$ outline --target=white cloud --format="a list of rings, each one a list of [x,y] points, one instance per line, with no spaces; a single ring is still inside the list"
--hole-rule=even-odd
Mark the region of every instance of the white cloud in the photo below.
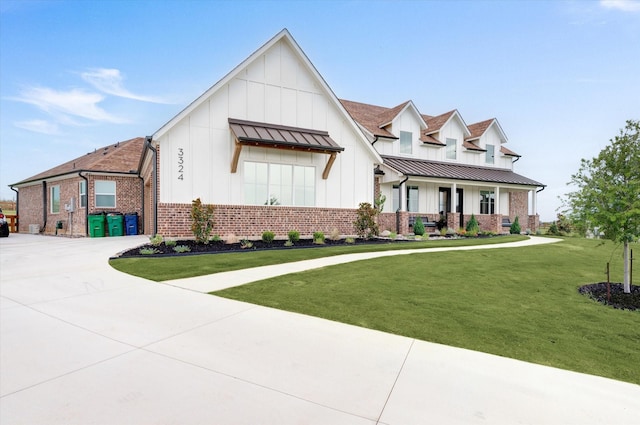
[[[97,89],[107,94],[111,95],[140,101],[154,103],[169,103],[159,98],[134,94],[126,89],[123,85],[124,78],[118,69],[112,69],[98,68],[80,74],[83,79],[92,85]]]
[[[634,0],[600,0],[600,5],[608,9],[615,9],[627,12],[640,12],[640,1]]]
[[[31,120],[29,121],[24,121],[16,122],[15,126],[23,129],[39,133],[50,135],[59,135],[60,133],[57,124],[42,120]]]
[[[33,105],[46,112],[54,116],[62,122],[69,124],[78,125],[74,118],[82,118],[92,121],[116,123],[123,123],[128,121],[110,114],[97,105],[104,100],[103,96],[97,93],[88,92],[81,89],[74,89],[67,91],[58,91],[53,89],[42,87],[30,87],[23,90],[18,97],[12,99],[22,102]]]

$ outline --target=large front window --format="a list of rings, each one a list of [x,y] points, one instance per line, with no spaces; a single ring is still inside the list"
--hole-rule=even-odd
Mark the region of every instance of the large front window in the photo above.
[[[400,153],[407,154],[411,154],[412,152],[412,133],[410,132],[400,131]]]
[[[494,214],[495,208],[495,195],[493,191],[480,191],[480,214]]]
[[[457,156],[457,140],[455,139],[447,138],[446,141],[446,158],[455,160]]]
[[[116,181],[104,181],[97,180],[95,183],[95,208],[116,208]]]
[[[50,192],[51,196],[51,213],[55,214],[60,212],[60,186],[52,186]]]
[[[315,167],[294,165],[244,162],[244,187],[245,203],[253,205],[277,205],[310,206],[315,205]]]
[[[410,212],[418,212],[418,200],[419,190],[417,186],[407,186],[406,191],[407,197],[406,210]],[[393,211],[398,211],[400,204],[400,187],[397,185],[393,185],[393,197],[392,201]]]

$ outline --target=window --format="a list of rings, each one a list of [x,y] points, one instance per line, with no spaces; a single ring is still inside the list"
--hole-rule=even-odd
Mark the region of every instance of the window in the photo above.
[[[493,164],[494,162],[494,145],[491,145],[487,144],[486,147],[486,163],[489,164]]]
[[[95,208],[115,208],[116,204],[116,181],[101,181],[97,180],[99,181],[95,181]]]
[[[410,132],[400,131],[400,153],[407,154],[411,154],[412,152],[412,133]]]
[[[495,196],[493,191],[480,191],[480,214],[494,214],[495,206]]]
[[[293,165],[244,162],[244,187],[245,203],[253,205],[280,205],[311,206],[315,205],[315,167]]]
[[[51,197],[51,213],[55,214],[60,212],[60,186],[52,186],[51,189],[50,193]]]
[[[87,196],[86,185],[86,181],[80,181],[79,184],[79,201],[80,199],[79,207],[82,208],[86,208],[87,204]]]
[[[406,210],[410,212],[418,212],[418,199],[419,190],[417,186],[407,186],[406,190],[407,196],[407,201]],[[398,185],[393,185],[393,210],[394,212],[399,209],[400,201],[400,189]]]
[[[457,154],[457,150],[456,148],[457,140],[455,139],[446,138],[446,158],[449,159],[454,159],[455,161]]]

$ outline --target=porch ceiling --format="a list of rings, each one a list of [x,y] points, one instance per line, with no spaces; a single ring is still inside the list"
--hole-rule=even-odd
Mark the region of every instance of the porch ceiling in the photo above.
[[[388,156],[382,156],[385,165],[406,176],[437,178],[484,182],[522,185],[540,187],[544,187],[544,184],[520,175],[508,170],[440,162]]]

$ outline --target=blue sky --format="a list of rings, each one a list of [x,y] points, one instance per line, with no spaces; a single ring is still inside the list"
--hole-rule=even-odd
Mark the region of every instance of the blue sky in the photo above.
[[[570,189],[566,184],[579,167],[581,158],[595,157],[630,119],[640,119],[640,1],[211,1],[199,0],[156,1],[116,0],[0,1],[0,198],[13,199],[16,195],[7,186],[103,146],[123,140],[151,134],[283,28],[287,28],[339,98],[392,107],[410,98],[422,113],[434,116],[456,108],[468,124],[496,117],[509,138],[508,148],[522,155],[514,170],[549,186],[538,195],[538,211],[544,221],[555,219],[560,197]]]

